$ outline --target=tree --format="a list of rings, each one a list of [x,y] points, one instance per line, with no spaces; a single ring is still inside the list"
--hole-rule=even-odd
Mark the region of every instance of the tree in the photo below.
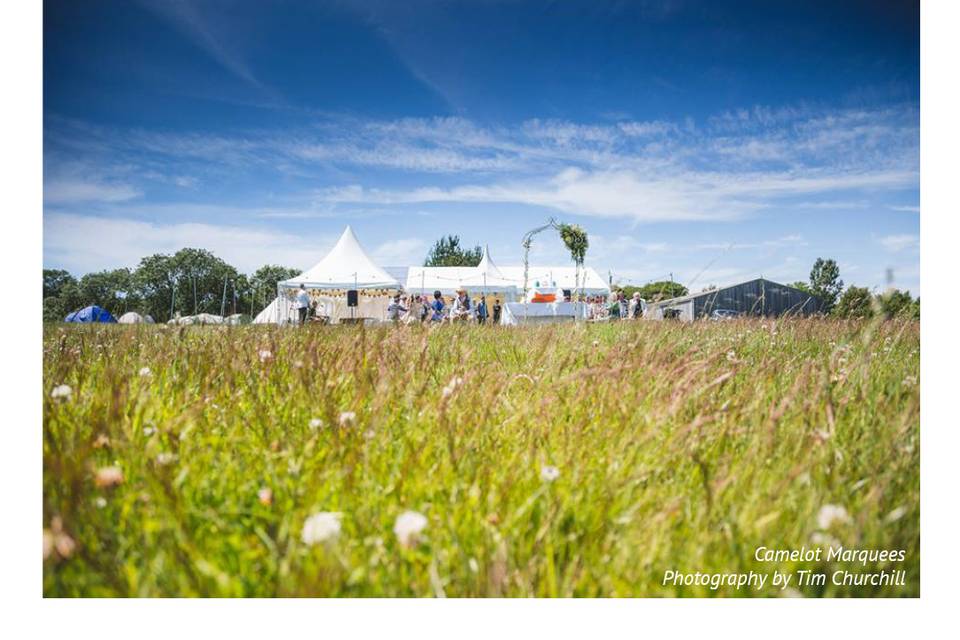
[[[839,317],[848,318],[868,318],[873,316],[874,310],[874,303],[873,296],[867,288],[852,286],[845,290],[833,310],[833,314]]]
[[[78,283],[79,295],[83,302],[81,306],[97,305],[109,311],[118,317],[128,310],[134,310],[138,307],[140,300],[132,272],[127,268],[107,270],[84,275]]]
[[[65,286],[72,284],[76,285],[76,280],[70,273],[65,270],[55,269],[43,269],[43,298],[58,297]]]
[[[483,253],[482,248],[478,245],[471,249],[465,249],[460,246],[460,238],[456,235],[449,235],[438,239],[428,254],[423,266],[476,266],[480,263]]]
[[[836,262],[832,259],[825,260],[818,257],[810,273],[810,292],[821,300],[823,304],[823,311],[828,314],[836,304],[840,294],[843,290],[843,282],[839,277],[839,269]]]
[[[622,287],[621,289],[627,297],[631,297],[634,292],[640,292],[642,298],[650,302],[664,300],[687,295],[689,292],[686,287],[679,283],[671,281],[659,281],[646,284],[640,287]]]
[[[878,302],[881,310],[886,318],[903,317],[914,317],[919,318],[919,302],[914,302],[908,291],[904,292],[897,289],[891,289],[878,297]]]
[[[789,286],[804,292],[812,295],[812,291],[810,285],[806,282],[798,281],[789,284]]]
[[[249,296],[253,303],[251,315],[255,315],[271,302],[276,295],[278,282],[292,278],[300,274],[302,270],[276,265],[263,265],[249,279]]]
[[[236,269],[208,251],[200,249],[184,248],[172,256],[157,254],[142,259],[134,275],[137,289],[143,300],[144,311],[160,321],[170,318],[172,306],[174,314],[189,315],[196,313],[207,313],[220,314],[222,307],[228,313],[234,310],[233,291],[247,284]]]

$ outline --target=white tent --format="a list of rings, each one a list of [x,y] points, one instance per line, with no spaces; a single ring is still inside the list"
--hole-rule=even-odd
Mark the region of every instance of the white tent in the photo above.
[[[155,320],[149,315],[141,315],[138,313],[133,311],[129,311],[118,318],[118,322],[122,324],[138,324],[142,323],[153,324]]]
[[[203,313],[191,316],[184,316],[179,318],[177,324],[182,325],[218,325],[223,324],[224,320],[222,316],[206,313]]]
[[[285,313],[281,313],[281,298],[277,297],[261,311],[253,320],[253,324],[281,324],[286,319],[294,319],[297,315],[295,305],[292,301],[284,300],[287,308]]]
[[[514,296],[523,284],[505,276],[490,257],[489,248],[485,247],[480,263],[474,267],[410,267],[407,274],[405,290],[410,293],[428,295],[438,289],[443,295],[453,296],[459,288],[465,288],[470,294],[496,293],[506,296]]]
[[[361,246],[350,226],[347,226],[337,243],[329,253],[312,268],[293,278],[279,283],[280,288],[296,289],[302,284],[309,289],[400,289],[400,283],[375,264]]]

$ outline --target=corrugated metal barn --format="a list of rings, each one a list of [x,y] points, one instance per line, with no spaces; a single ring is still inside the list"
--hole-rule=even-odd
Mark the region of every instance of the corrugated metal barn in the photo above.
[[[647,316],[652,319],[660,319],[674,317],[687,321],[721,314],[751,316],[810,315],[821,311],[822,303],[819,298],[794,287],[759,278],[751,281],[651,304]]]

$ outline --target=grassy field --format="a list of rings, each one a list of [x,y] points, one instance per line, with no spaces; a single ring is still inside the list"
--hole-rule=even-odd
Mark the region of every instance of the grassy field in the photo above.
[[[48,596],[915,596],[919,594],[919,323],[865,323],[822,320],[746,321],[687,324],[641,322],[514,329],[469,327],[361,329],[357,328],[47,327],[44,338],[44,593]],[[661,585],[665,572],[790,572],[808,568],[829,576],[824,586],[746,588]],[[841,546],[854,549],[903,549],[901,562],[758,562],[754,550]],[[904,570],[907,586],[833,586],[829,577],[842,568],[854,571]]]

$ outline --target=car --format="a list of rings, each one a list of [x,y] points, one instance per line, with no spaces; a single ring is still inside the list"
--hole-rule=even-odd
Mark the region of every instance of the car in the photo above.
[[[710,315],[710,319],[715,320],[725,320],[734,319],[740,316],[741,314],[735,310],[725,309],[714,309]]]

